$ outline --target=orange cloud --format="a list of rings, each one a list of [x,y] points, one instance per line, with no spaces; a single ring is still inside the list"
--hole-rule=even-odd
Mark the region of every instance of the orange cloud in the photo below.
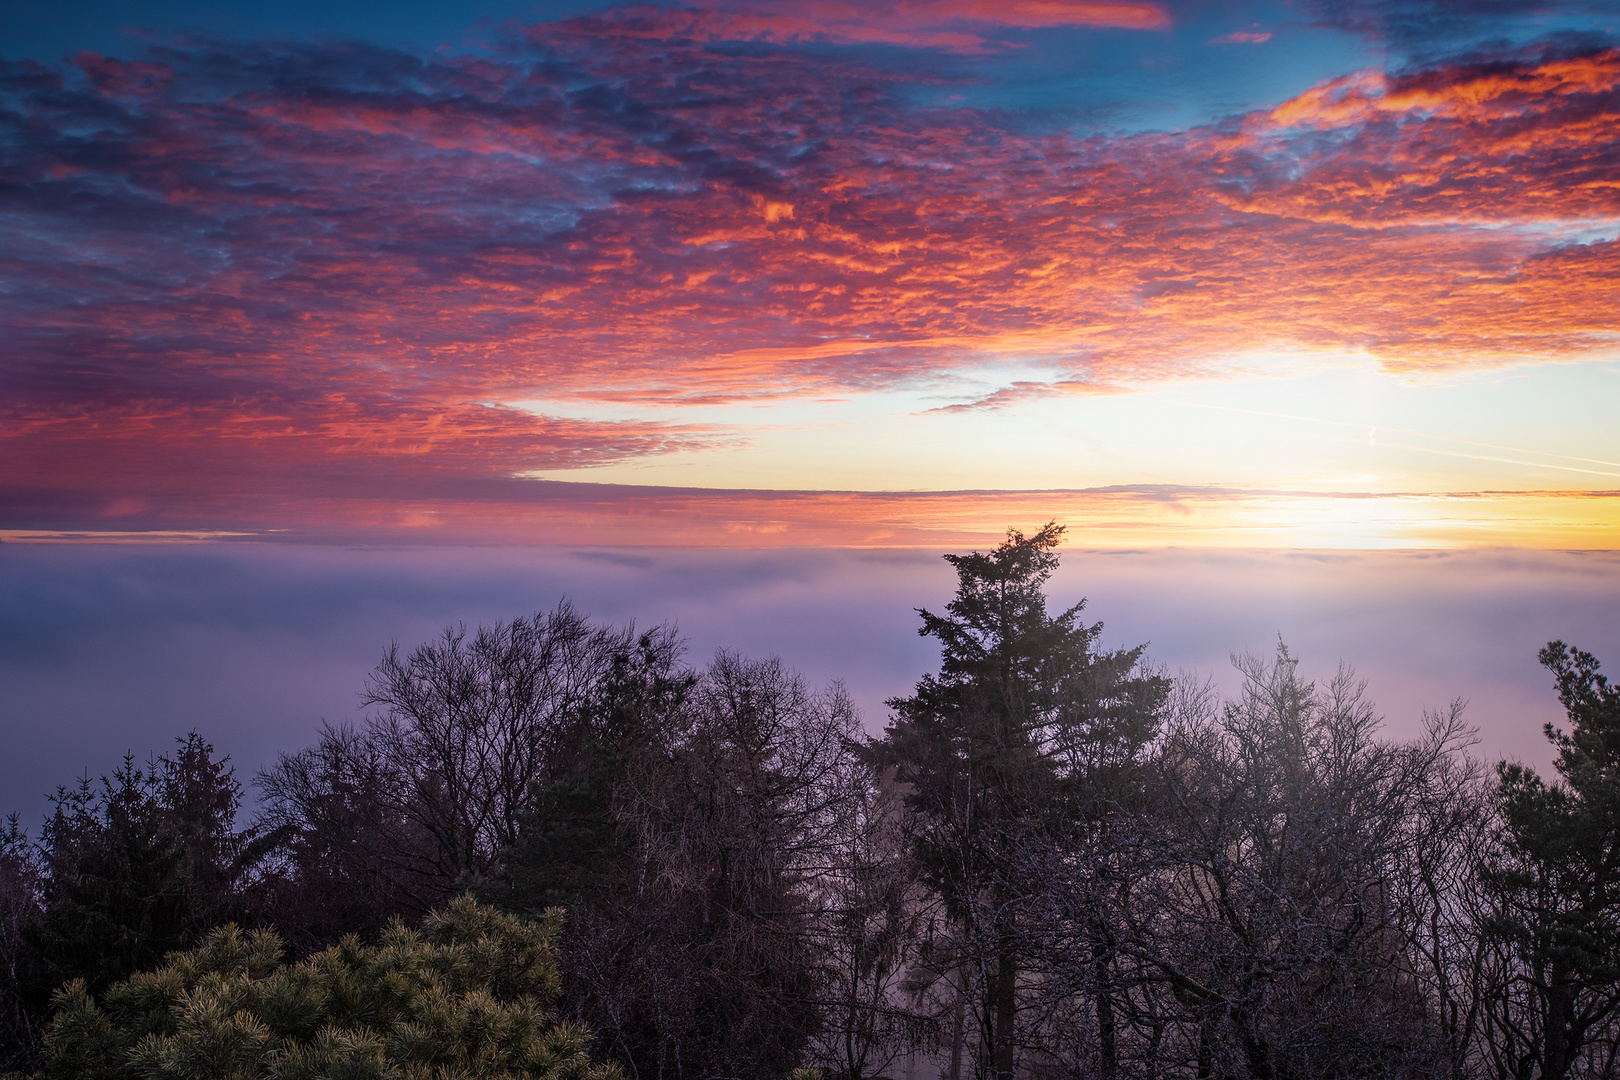
[[[1379,72],[1364,72],[1329,81],[1273,109],[1268,117],[1276,127],[1334,127],[1363,122],[1382,114],[1415,113],[1472,120],[1490,120],[1547,112],[1552,98],[1607,94],[1620,85],[1620,51],[1610,49],[1584,56],[1550,59],[1534,65],[1480,65],[1476,68],[1427,71],[1392,78]]]
[[[1192,131],[1109,138],[1030,130],[991,112],[913,105],[903,75],[836,50],[716,49],[668,20],[718,18],[714,9],[623,9],[531,32],[504,56],[423,60],[387,52],[336,61],[315,47],[238,59],[172,49],[160,71],[86,57],[75,71],[9,67],[0,76],[9,109],[0,163],[10,200],[0,230],[7,350],[0,386],[7,466],[0,496],[32,507],[55,491],[143,499],[153,492],[351,484],[427,485],[614,461],[736,439],[736,432],[539,418],[508,406],[517,400],[643,408],[914,386],[990,359],[1033,358],[1062,377],[986,397],[991,408],[1028,393],[1114,390],[1219,371],[1257,349],[1364,351],[1398,371],[1614,355],[1620,297],[1620,53],[1564,49],[1334,80],[1278,107]],[[1152,22],[1148,8],[1006,4],[1002,26],[1060,18]],[[924,25],[965,33],[976,5],[957,2],[874,9]]]
[[[898,5],[901,12],[919,21],[956,18],[1029,28],[1068,26],[1087,26],[1147,30],[1168,30],[1172,23],[1168,13],[1160,4],[1124,0],[974,0],[915,0]]]
[[[936,550],[991,545],[1003,538],[1009,525],[1027,528],[1054,517],[1067,523],[1072,546],[1095,549],[1182,546],[1309,549],[1528,547],[1610,550],[1620,522],[1620,492],[1510,491],[1365,495],[1161,487],[1031,491],[865,492],[734,491],[512,481],[442,492],[307,492],[291,502],[280,492],[254,502],[193,496],[139,516],[88,515],[73,527],[0,529],[0,541],[166,541],[191,536],[423,543],[541,543],[675,547],[918,547]],[[197,519],[212,522],[210,535],[195,526]]]

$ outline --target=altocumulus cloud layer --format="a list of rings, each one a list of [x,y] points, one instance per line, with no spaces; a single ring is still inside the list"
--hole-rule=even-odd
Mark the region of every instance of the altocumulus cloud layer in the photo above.
[[[416,54],[371,45],[205,41],[159,44],[138,60],[86,54],[60,67],[13,61],[0,70],[0,297],[7,337],[0,373],[0,502],[12,522],[58,525],[184,503],[191,528],[230,522],[235,503],[419,497],[523,472],[599,465],[684,449],[735,445],[747,432],[673,420],[659,406],[790,399],[919,386],[975,366],[1035,356],[1057,377],[1011,384],[958,408],[993,408],[1032,394],[1109,392],[1231,370],[1257,350],[1364,352],[1392,371],[1416,372],[1613,355],[1620,252],[1620,53],[1608,39],[1567,36],[1419,58],[1402,69],[1353,71],[1283,102],[1184,130],[1104,134],[947,99],[982,76],[1014,31],[1073,25],[1163,34],[1180,16],[1153,3],[947,0],[872,6],[820,0],[811,4],[627,6],[508,32],[476,54]],[[1319,18],[1411,38],[1480,4],[1325,8]]]

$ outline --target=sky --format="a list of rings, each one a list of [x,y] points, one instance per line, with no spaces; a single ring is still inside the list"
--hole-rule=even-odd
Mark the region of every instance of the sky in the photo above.
[[[55,0],[0,8],[0,624],[3,723],[24,788],[51,770],[104,767],[121,730],[146,753],[205,706],[247,765],[305,738],[320,714],[343,715],[380,646],[454,620],[507,618],[581,591],[605,619],[688,619],[696,653],[757,642],[818,677],[859,681],[870,721],[930,663],[925,643],[878,638],[950,595],[938,558],[1057,518],[1116,622],[1175,661],[1217,671],[1229,652],[1292,637],[1328,665],[1364,654],[1406,718],[1501,680],[1510,643],[1515,680],[1482,715],[1494,752],[1533,754],[1506,716],[1547,706],[1533,650],[1554,635],[1613,645],[1617,563],[1620,481],[1620,3],[1615,0],[774,0],[203,3],[197,0]],[[1341,619],[1344,606],[1493,663],[1436,668]],[[1486,612],[1516,596],[1542,640],[1523,640]],[[226,597],[267,615],[216,641]],[[778,580],[817,581],[840,605],[786,599]],[[712,583],[676,610],[691,568]],[[330,595],[309,583],[347,576],[365,584]],[[750,620],[796,625],[790,636],[760,635]],[[43,673],[77,691],[51,703]]]

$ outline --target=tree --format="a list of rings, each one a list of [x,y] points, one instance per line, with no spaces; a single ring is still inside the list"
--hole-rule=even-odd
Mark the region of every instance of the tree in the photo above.
[[[161,968],[134,976],[93,997],[78,980],[56,993],[40,1080],[312,1080],[336,1077],[370,1080],[479,1076],[512,1080],[611,1080],[616,1070],[591,1067],[584,1051],[586,1032],[574,1026],[551,1024],[545,1010],[559,991],[553,952],[560,912],[536,925],[462,898],[426,918],[417,932],[396,921],[373,947],[351,938],[298,964],[284,964],[281,941],[270,930],[244,933],[233,924],[216,931],[197,949],[171,956]]]
[[[418,917],[453,895],[455,883],[434,875],[430,855],[434,840],[406,811],[405,783],[366,734],[349,728],[326,727],[315,746],[282,757],[276,766],[256,779],[266,799],[259,818],[276,845],[268,887],[267,914],[286,942],[302,955],[353,934],[374,935],[398,913]]]
[[[1438,757],[1409,794],[1402,839],[1395,847],[1389,881],[1397,918],[1407,942],[1405,969],[1428,1008],[1445,1063],[1444,1074],[1455,1080],[1482,1075],[1479,1038],[1486,1008],[1494,949],[1480,929],[1481,914],[1491,908],[1481,872],[1481,854],[1491,849],[1496,826],[1494,790],[1479,762],[1465,753],[1473,738],[1461,726],[1463,703],[1456,700],[1447,712],[1428,716],[1429,731],[1456,730],[1453,752]]]
[[[672,630],[597,627],[563,601],[553,611],[469,631],[456,626],[407,655],[394,643],[367,681],[363,701],[379,708],[358,727],[326,727],[316,745],[282,759],[257,779],[266,801],[265,821],[282,843],[278,922],[305,945],[322,944],[350,931],[375,931],[397,912],[418,918],[466,886],[492,874],[499,853],[516,843],[537,784],[562,784],[550,797],[590,774],[585,762],[602,760],[601,728],[637,687],[675,680],[680,644]]]
[[[1619,1036],[1614,1027],[1620,1003],[1620,688],[1610,685],[1594,656],[1555,640],[1539,652],[1540,662],[1552,672],[1570,724],[1568,732],[1547,724],[1545,734],[1556,749],[1556,780],[1548,783],[1527,765],[1504,762],[1498,768],[1502,847],[1485,872],[1495,911],[1484,927],[1488,939],[1508,950],[1489,998],[1487,1021],[1490,1051],[1498,1075],[1562,1080],[1583,1067],[1594,1050],[1606,1075],[1612,1070]]]
[[[214,759],[212,746],[194,732],[178,740],[178,752],[138,769],[131,758],[96,787],[86,777],[74,789],[59,789],[39,844],[41,914],[28,928],[37,977],[33,991],[36,1007],[63,980],[82,978],[93,992],[159,961],[166,952],[191,945],[212,927],[243,911],[263,847],[257,829],[234,829],[242,792],[227,759]]]
[[[1084,600],[1056,616],[1047,613],[1044,586],[1057,564],[1063,528],[1053,521],[1030,537],[1010,529],[1007,540],[992,552],[944,556],[958,572],[958,591],[942,616],[920,609],[922,635],[938,638],[942,651],[940,672],[920,680],[913,695],[888,702],[895,715],[882,740],[871,748],[875,761],[894,767],[898,781],[908,786],[912,849],[925,882],[937,893],[960,936],[955,956],[940,955],[973,992],[980,1073],[1010,1079],[1015,1069],[1021,976],[1027,953],[1028,914],[1043,884],[1028,878],[1029,850],[1049,846],[1073,819],[1077,799],[1096,770],[1132,757],[1150,736],[1166,684],[1138,670],[1143,648],[1100,653],[1094,646],[1103,626],[1079,622]]]
[[[811,1043],[812,1058],[832,1080],[862,1080],[883,1076],[899,1057],[937,1038],[939,1024],[924,989],[911,978],[930,913],[904,843],[905,827],[903,801],[889,771],[852,759],[841,782],[847,787],[842,809],[833,824],[826,863],[807,879],[820,985],[820,1025]]]
[[[421,646],[404,658],[395,643],[367,682],[362,703],[384,707],[368,728],[382,754],[407,784],[405,810],[433,839],[433,871],[447,881],[487,871],[496,852],[514,841],[529,785],[552,770],[616,660],[631,651],[634,631],[593,626],[564,601],[551,613],[480,629],[469,639],[464,627],[446,630],[438,642]]]
[[[810,884],[832,858],[833,830],[843,816],[856,720],[847,698],[836,689],[816,694],[777,660],[750,661],[724,651],[694,678],[617,695],[618,717],[593,725],[606,745],[623,749],[535,787],[534,811],[481,890],[518,911],[555,898],[570,904],[570,921],[560,954],[576,1015],[598,1031],[599,1045],[636,1077],[782,1076],[799,1064],[822,1017],[815,915]]]
[[[0,1073],[24,1066],[32,1056],[37,1042],[38,1019],[28,1005],[28,998],[39,979],[34,969],[38,961],[29,944],[33,929],[42,914],[42,876],[37,853],[13,813],[0,829]]]
[[[552,906],[574,907],[623,892],[637,873],[634,829],[619,817],[615,800],[631,777],[646,774],[655,760],[670,750],[680,716],[697,683],[698,675],[676,664],[681,648],[672,631],[661,628],[638,637],[632,647],[615,653],[600,682],[553,753],[549,769],[531,782],[514,840],[500,851],[494,871],[477,882],[477,895],[516,911],[538,912]]]
[[[1274,660],[1236,658],[1245,681],[1241,695],[1217,709],[1211,693],[1195,688],[1180,695],[1160,756],[1162,797],[1146,822],[1157,869],[1142,878],[1116,912],[1130,929],[1121,947],[1171,992],[1162,1003],[1180,1037],[1164,1051],[1169,1064],[1205,1076],[1291,1077],[1434,1076],[1447,1070],[1447,1051],[1422,992],[1398,881],[1426,832],[1435,787],[1456,775],[1445,767],[1468,737],[1455,711],[1433,719],[1425,737],[1407,745],[1377,739],[1378,718],[1353,672],[1344,667],[1323,688],[1299,679],[1295,659],[1280,645]]]

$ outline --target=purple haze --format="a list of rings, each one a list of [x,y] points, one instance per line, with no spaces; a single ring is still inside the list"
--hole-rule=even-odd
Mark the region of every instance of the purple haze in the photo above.
[[[938,660],[932,641],[917,637],[914,607],[944,605],[955,579],[937,553],[919,551],[504,548],[350,548],[253,544],[182,546],[5,545],[0,559],[0,812],[15,810],[36,827],[54,786],[110,770],[126,750],[144,760],[193,727],[233,757],[243,777],[311,739],[320,722],[356,718],[358,689],[390,639],[412,647],[455,621],[475,625],[551,607],[563,596],[597,620],[678,623],[695,664],[723,646],[751,654],[778,654],[816,684],[842,677],[874,732],[885,723],[884,698],[904,692]],[[1584,647],[1620,675],[1620,554],[1513,551],[1305,553],[1162,550],[1139,552],[1068,551],[1051,588],[1054,608],[1087,595],[1089,620],[1103,620],[1109,647],[1147,642],[1152,659],[1170,672],[1197,670],[1231,688],[1230,652],[1273,649],[1280,634],[1312,678],[1330,675],[1341,658],[1359,669],[1394,735],[1413,731],[1424,710],[1468,698],[1467,718],[1481,731],[1480,755],[1547,761],[1541,726],[1563,718],[1535,651],[1553,637]]]

